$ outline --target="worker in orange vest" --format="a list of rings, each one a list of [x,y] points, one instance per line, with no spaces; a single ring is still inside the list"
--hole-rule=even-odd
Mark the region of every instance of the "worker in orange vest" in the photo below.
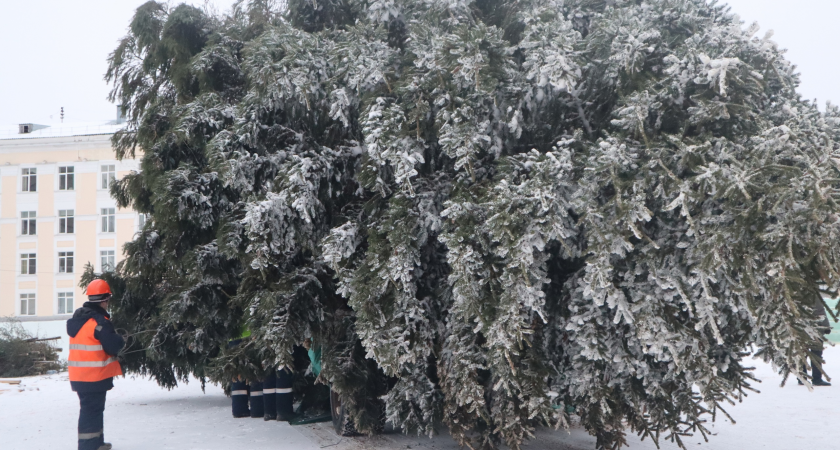
[[[125,344],[124,339],[116,333],[107,311],[111,297],[111,289],[105,280],[95,279],[87,287],[86,292],[88,299],[83,306],[75,311],[73,317],[67,321],[67,331],[70,338],[68,366],[69,376],[72,390],[77,392],[80,402],[80,413],[78,425],[78,450],[111,450],[111,444],[104,442],[103,423],[103,416],[107,391],[113,388],[113,377],[123,374],[116,356]]]

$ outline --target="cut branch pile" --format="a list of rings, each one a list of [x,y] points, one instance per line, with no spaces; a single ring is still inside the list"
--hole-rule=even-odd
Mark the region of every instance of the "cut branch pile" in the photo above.
[[[17,377],[43,374],[50,370],[62,370],[62,365],[58,358],[58,352],[62,351],[53,344],[61,337],[43,338],[33,337],[18,322],[12,321],[0,324],[0,377]]]

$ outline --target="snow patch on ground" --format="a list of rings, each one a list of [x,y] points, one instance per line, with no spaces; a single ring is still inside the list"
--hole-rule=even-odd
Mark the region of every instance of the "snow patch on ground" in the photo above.
[[[115,380],[115,389],[109,392],[105,418],[105,437],[118,450],[178,449],[215,450],[245,449],[250,450],[305,450],[420,449],[455,450],[459,448],[447,435],[433,438],[405,436],[393,433],[370,438],[341,438],[334,434],[329,423],[293,427],[281,422],[266,422],[260,419],[232,419],[230,411],[230,401],[218,386],[208,386],[203,393],[197,380],[167,392],[148,379],[129,377]],[[764,382],[756,387],[761,391],[728,410],[738,422],[735,426],[721,417],[709,427],[715,435],[706,444],[700,436],[685,438],[686,447],[711,450],[767,449],[774,450],[809,448],[821,449],[836,448],[836,433],[829,432],[840,419],[840,375],[832,387],[815,389],[812,393],[791,379],[785,387],[780,387],[781,378],[766,365],[756,361],[756,375]],[[50,450],[75,448],[78,399],[70,389],[67,374],[24,378],[20,386],[0,384],[0,447],[4,450]],[[594,439],[578,427],[566,432],[541,431],[524,449],[594,450]],[[825,349],[828,373],[840,374],[840,346]],[[630,450],[651,450],[657,447],[649,440],[642,442],[632,436]],[[661,448],[669,450],[679,448],[670,442],[661,442]]]

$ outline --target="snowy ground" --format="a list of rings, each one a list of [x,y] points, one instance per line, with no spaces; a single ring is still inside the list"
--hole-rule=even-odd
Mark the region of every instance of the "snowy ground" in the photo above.
[[[255,450],[272,449],[306,450],[419,449],[452,450],[459,448],[447,436],[430,439],[391,434],[373,438],[339,438],[333,433],[329,424],[290,427],[287,423],[267,422],[257,419],[233,419],[230,415],[230,402],[219,387],[209,386],[204,394],[196,381],[169,391],[161,389],[148,379],[117,379],[115,389],[109,393],[105,421],[106,440],[113,443],[115,450],[180,449],[224,450],[239,449]],[[816,389],[811,392],[793,382],[783,388],[779,388],[780,378],[766,366],[757,362],[757,376],[764,381],[759,387],[761,392],[729,410],[738,422],[736,426],[723,419],[711,428],[716,435],[701,446],[702,437],[686,438],[687,447],[718,450],[763,449],[838,449],[838,433],[833,429],[840,419],[840,375],[834,387]],[[75,430],[79,401],[70,389],[65,374],[25,378],[20,388],[0,383],[0,450],[55,450],[75,448]],[[570,432],[541,432],[525,449],[594,450],[594,440],[578,427]],[[827,369],[830,373],[840,374],[840,346],[826,349]],[[650,441],[640,442],[634,438],[630,450],[648,450],[656,448]],[[665,442],[661,448],[674,449],[675,445]]]

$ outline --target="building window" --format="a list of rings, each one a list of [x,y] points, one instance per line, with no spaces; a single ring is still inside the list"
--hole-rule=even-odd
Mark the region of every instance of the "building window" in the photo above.
[[[21,213],[21,235],[36,235],[36,211],[25,211]]]
[[[28,294],[20,294],[20,315],[34,315],[37,313],[35,312],[36,306],[35,295],[33,292]]]
[[[101,165],[101,189],[109,189],[111,184],[115,181],[115,165]]]
[[[142,230],[144,227],[146,223],[147,219],[147,215],[142,213],[138,215],[138,230]]]
[[[59,190],[74,190],[74,167],[70,166],[65,167],[59,167]]]
[[[100,252],[101,258],[101,262],[102,272],[109,272],[115,269],[115,250],[104,250]]]
[[[58,292],[58,314],[72,314],[74,311],[74,296],[73,292]]]
[[[74,210],[59,210],[59,234],[74,234]]]
[[[74,259],[74,252],[59,252],[58,255],[59,264],[58,269],[58,273],[73,273]]]
[[[36,173],[37,169],[33,168],[23,168],[22,171],[22,183],[21,187],[22,191],[27,192],[36,192],[37,188],[37,177]]]
[[[101,231],[110,233],[115,231],[115,208],[101,208]]]
[[[21,275],[32,275],[36,274],[36,254],[32,253],[30,254],[21,254]]]

